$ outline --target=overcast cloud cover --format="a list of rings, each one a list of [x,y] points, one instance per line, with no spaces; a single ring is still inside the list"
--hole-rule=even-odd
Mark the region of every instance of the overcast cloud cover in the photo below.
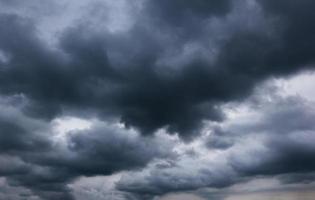
[[[0,0],[0,199],[17,200],[88,200],[113,199],[144,200],[209,199],[213,200],[264,199],[275,197],[288,200],[311,199],[315,185],[315,97],[314,93],[315,31],[315,0],[194,0],[73,0]]]

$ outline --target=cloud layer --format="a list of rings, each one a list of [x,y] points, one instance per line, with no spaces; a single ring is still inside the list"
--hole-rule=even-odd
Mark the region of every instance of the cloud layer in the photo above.
[[[6,191],[16,191],[3,198],[22,199],[74,199],[72,184],[80,181],[82,177],[109,176],[122,176],[112,189],[122,194],[125,199],[153,199],[165,194],[181,191],[198,191],[207,188],[225,188],[262,176],[277,176],[283,185],[309,183],[314,180],[314,126],[312,120],[315,116],[314,102],[295,95],[282,96],[278,93],[283,89],[267,86],[272,79],[287,78],[313,69],[314,56],[315,28],[312,22],[315,3],[309,0],[295,1],[271,0],[244,1],[217,0],[211,1],[166,0],[156,1],[152,0],[120,1],[81,0],[71,3],[64,0],[41,3],[37,0],[31,0],[27,2],[0,0],[0,180]],[[90,126],[78,130],[76,126],[66,130],[55,129],[55,121],[63,121],[67,116],[86,121]]]

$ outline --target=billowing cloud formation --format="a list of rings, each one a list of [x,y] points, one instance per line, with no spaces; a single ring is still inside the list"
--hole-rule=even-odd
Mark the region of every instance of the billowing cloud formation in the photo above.
[[[118,188],[124,191],[129,191],[141,194],[153,194],[151,195],[163,194],[174,191],[186,191],[209,187],[214,188],[226,187],[246,180],[252,177],[259,176],[282,175],[278,178],[285,183],[293,183],[310,182],[314,181],[312,174],[315,168],[314,163],[314,159],[315,151],[313,143],[313,139],[315,136],[315,126],[309,121],[315,117],[314,103],[308,102],[298,97],[291,97],[285,98],[276,96],[272,101],[263,102],[255,106],[257,110],[247,115],[227,121],[219,125],[215,125],[208,137],[209,141],[214,140],[217,142],[206,142],[203,147],[197,146],[198,151],[198,156],[192,156],[189,154],[183,154],[176,163],[176,165],[165,165],[161,169],[160,165],[153,165],[141,172],[124,176],[118,184]],[[225,144],[226,140],[235,142],[223,147],[217,144]],[[224,134],[221,138],[218,134]],[[211,148],[207,151],[203,148]],[[213,149],[218,149],[218,151],[213,151]]]
[[[133,131],[127,131],[116,125],[108,125],[97,121],[89,130],[81,131],[74,131],[68,134],[65,139],[59,142],[53,139],[56,138],[51,126],[44,121],[29,118],[10,105],[6,105],[6,107],[1,107],[2,112],[0,118],[0,122],[2,129],[0,136],[1,140],[0,175],[6,177],[11,184],[27,187],[32,190],[35,194],[48,199],[72,199],[71,195],[67,189],[66,184],[75,178],[81,176],[90,176],[98,174],[108,175],[121,170],[127,170],[145,166],[149,161],[155,158],[168,158],[176,157],[176,154],[171,151],[172,142],[165,142],[160,138],[144,138],[140,139],[138,134]]]
[[[313,160],[315,150],[312,144],[314,137],[314,105],[301,97],[272,97],[270,102],[256,103],[251,95],[264,82],[273,78],[286,77],[302,71],[313,70],[315,31],[312,21],[315,2],[308,0],[297,1],[271,0],[244,1],[217,0],[211,1],[202,0],[190,1],[186,0],[158,1],[150,0],[120,1],[80,0],[70,4],[64,0],[43,3],[37,0],[31,0],[27,2],[0,0],[0,174],[3,185],[10,191],[21,190],[21,196],[13,198],[75,199],[69,186],[80,177],[109,176],[117,173],[122,176],[115,189],[125,192],[126,198],[140,198],[149,199],[169,192],[195,190],[206,187],[224,188],[259,175],[263,176],[276,175],[285,183],[312,181],[315,164]],[[63,134],[55,132],[53,122],[66,116],[71,116],[89,121],[92,126],[81,130],[72,129]],[[230,118],[225,106],[233,104],[239,106],[242,102],[248,107],[253,106],[257,109],[256,114],[234,119]],[[273,92],[265,91],[258,99]]]
[[[261,8],[259,4],[251,4],[244,2],[239,2],[235,5],[227,1],[199,2],[179,1],[166,2],[145,1],[135,19],[136,23],[127,31],[115,33],[90,27],[85,20],[66,29],[60,34],[58,50],[51,50],[44,41],[40,40],[34,22],[12,14],[2,14],[1,19],[1,49],[8,58],[3,64],[1,76],[2,93],[8,95],[24,93],[30,101],[26,109],[29,113],[40,116],[53,117],[65,109],[95,110],[100,116],[119,118],[127,125],[137,127],[144,134],[149,134],[160,128],[165,127],[184,136],[197,132],[205,119],[222,120],[222,114],[216,107],[221,103],[242,98],[249,93],[256,83],[271,76],[291,73],[312,64],[312,57],[300,59],[300,55],[312,55],[312,49],[296,46],[291,47],[287,45],[300,44],[301,37],[287,38],[286,34],[293,34],[290,29],[311,33],[301,28],[301,24],[292,20],[287,26],[285,14],[296,14],[289,11],[279,13],[273,10],[269,12],[268,5]],[[239,4],[248,9],[252,21],[246,26],[236,21],[241,19]],[[262,30],[254,23],[259,23],[267,29]],[[298,52],[290,49],[302,49],[310,52]],[[301,16],[304,24],[308,22]],[[219,17],[219,23],[215,17]]]

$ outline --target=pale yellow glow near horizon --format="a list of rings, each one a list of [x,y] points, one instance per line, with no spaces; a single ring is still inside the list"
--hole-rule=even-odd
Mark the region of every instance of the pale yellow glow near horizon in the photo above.
[[[167,195],[159,199],[160,200],[205,200],[195,195],[191,194],[169,194],[171,195]]]
[[[225,200],[314,200],[315,198],[315,191],[309,190],[306,191],[304,190],[300,191],[295,191],[275,192],[265,192],[246,194],[238,195],[234,195],[226,198]]]
[[[290,191],[284,191],[256,192],[239,194],[235,193],[229,195],[225,198],[222,200],[315,200],[315,190],[313,189],[306,189],[308,190]],[[197,196],[193,194],[186,194],[182,193],[180,194],[172,194],[166,195],[157,200],[211,200],[212,198],[210,197],[205,199]]]

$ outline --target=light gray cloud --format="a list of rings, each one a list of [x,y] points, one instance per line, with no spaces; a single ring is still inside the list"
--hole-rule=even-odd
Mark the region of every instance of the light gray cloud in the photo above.
[[[298,2],[280,0],[276,2],[268,0],[247,1],[215,0],[211,1],[161,0],[114,1],[84,0],[74,2],[64,1],[16,1],[0,0],[0,174],[10,192],[20,187],[30,192],[18,197],[12,194],[12,198],[75,199],[69,185],[81,177],[106,176],[122,173],[116,189],[122,191],[127,199],[151,199],[167,193],[205,188],[224,188],[257,176],[276,176],[285,183],[312,182],[315,165],[314,159],[315,149],[313,143],[315,126],[312,120],[315,116],[314,103],[298,97],[269,96],[271,91],[267,89],[255,97],[251,96],[257,88],[263,87],[262,83],[273,78],[285,78],[306,70],[314,69],[314,27],[313,23],[315,2],[304,0]],[[93,118],[91,127],[62,134],[62,141],[58,141],[52,123],[67,116],[86,119]],[[233,119],[227,109],[230,105],[247,107],[251,114],[241,110]],[[261,100],[268,95],[269,100]]]
[[[207,187],[212,188],[218,188],[227,187],[244,181],[253,179],[258,176],[282,175],[278,177],[284,183],[290,184],[295,183],[301,184],[315,181],[310,174],[314,171],[314,164],[312,159],[315,154],[314,146],[312,141],[315,136],[315,128],[308,120],[312,119],[315,112],[313,103],[299,97],[282,97],[275,95],[272,100],[262,101],[254,107],[254,115],[251,113],[242,118],[235,118],[214,126],[210,126],[210,135],[206,136],[206,145],[197,147],[198,156],[190,156],[184,153],[174,166],[169,166],[165,168],[159,168],[151,167],[140,172],[125,176],[118,183],[118,189],[131,192],[158,195],[174,191],[189,191]],[[234,144],[228,148],[216,145],[228,141]],[[211,142],[213,139],[216,143]]]

